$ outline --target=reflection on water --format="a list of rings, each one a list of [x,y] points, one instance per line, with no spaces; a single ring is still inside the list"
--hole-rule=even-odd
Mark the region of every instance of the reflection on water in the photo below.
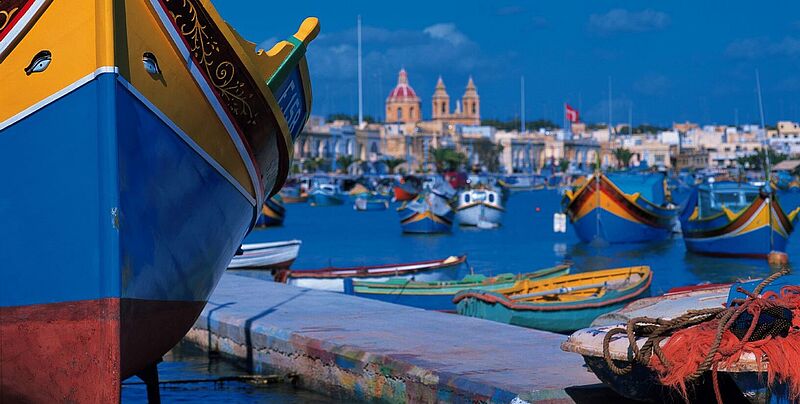
[[[600,248],[581,243],[570,226],[565,234],[553,233],[552,226],[553,214],[560,210],[560,197],[554,190],[512,194],[507,204],[503,224],[499,229],[485,230],[455,226],[451,235],[403,235],[394,208],[380,212],[356,212],[347,204],[335,207],[313,208],[307,205],[287,205],[287,219],[283,227],[256,231],[247,238],[249,242],[300,239],[304,242],[294,269],[406,262],[439,258],[466,253],[475,272],[489,275],[527,272],[565,261],[574,262],[577,271],[584,271],[636,265],[650,265],[654,272],[653,293],[662,293],[674,287],[705,282],[728,282],[751,277],[764,277],[772,271],[764,259],[728,259],[698,256],[687,252],[679,235],[661,242],[646,244],[612,245]],[[800,203],[800,194],[787,196],[782,199],[788,210]],[[788,252],[792,259],[800,250],[800,246],[792,235]],[[250,275],[271,280],[269,272]]]
[[[225,382],[207,382],[180,384],[165,384],[161,386],[161,398],[164,403],[224,403],[228,404],[243,403],[307,404],[316,403],[343,403],[318,394],[296,389],[287,383],[260,385],[236,381]],[[159,364],[159,376],[162,383],[166,381],[187,381],[246,375],[243,370],[224,360],[209,358],[207,354],[194,345],[182,342],[166,355],[163,363]],[[146,387],[134,376],[123,383],[122,394],[122,402],[126,404],[147,403]]]

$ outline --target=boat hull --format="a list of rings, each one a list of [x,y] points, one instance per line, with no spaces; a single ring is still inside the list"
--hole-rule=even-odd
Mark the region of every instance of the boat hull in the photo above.
[[[286,210],[281,201],[276,199],[277,197],[273,197],[273,198],[266,200],[262,207],[261,214],[256,223],[256,227],[267,227],[282,226],[285,219]]]
[[[450,233],[452,230],[452,214],[445,216],[438,216],[429,211],[424,212],[415,212],[402,215],[401,224],[403,233],[422,234],[439,234]]]
[[[308,197],[308,201],[312,207],[317,207],[338,206],[344,204],[344,199],[340,196],[321,194],[313,193]]]
[[[371,199],[357,198],[354,204],[354,209],[360,211],[383,211],[388,209],[389,205],[388,200],[376,199]]]
[[[634,299],[632,298],[620,302],[599,307],[558,311],[521,311],[499,304],[488,303],[475,299],[463,299],[457,303],[457,310],[459,314],[471,317],[475,317],[528,328],[559,333],[566,333],[587,327],[598,317],[604,314],[620,309]]]
[[[253,220],[253,206],[238,188],[179,134],[117,74],[104,73],[0,132],[0,150],[4,151],[0,169],[13,173],[4,185],[25,191],[4,202],[4,224],[17,232],[0,253],[4,273],[9,274],[0,285],[0,331],[3,356],[0,375],[0,402],[15,402],[22,398],[33,401],[117,402],[121,381],[157,361],[189,330]],[[48,228],[46,245],[41,243],[42,235],[30,223],[38,223],[55,199],[62,210],[59,226]],[[70,184],[54,188],[48,184]]]
[[[694,220],[694,218],[683,218],[681,225],[687,250],[694,253],[706,255],[741,257],[766,257],[772,251],[785,252],[790,234],[793,230],[797,212],[787,216],[776,201],[768,202],[767,198],[760,197],[746,209],[732,218],[724,215],[706,220]]]
[[[452,300],[458,292],[469,289],[492,291],[511,287],[518,280],[521,275],[516,277],[503,281],[496,278],[489,278],[486,282],[467,285],[453,286],[453,283],[444,282],[439,285],[426,288],[399,286],[391,288],[372,288],[363,286],[364,282],[360,280],[356,283],[348,279],[345,284],[345,293],[360,297],[429,310],[455,312],[456,306]],[[546,279],[566,275],[571,270],[567,267],[550,270],[545,270],[530,274],[529,279]],[[415,282],[421,282],[415,278]]]
[[[589,180],[574,193],[568,192],[565,198],[565,211],[569,216],[577,234],[581,241],[588,243],[599,239],[609,243],[642,243],[665,239],[670,235],[677,219],[677,210],[658,207],[640,197],[625,194],[603,175]]]
[[[374,282],[384,282],[394,278],[412,279],[424,282],[449,281],[456,280],[463,275],[457,266],[433,270],[417,272],[404,275],[396,275],[376,277],[358,277],[359,280]],[[287,283],[295,286],[313,289],[345,293],[345,280],[348,277],[328,278],[320,278],[288,277]]]
[[[498,225],[502,222],[503,210],[497,207],[483,203],[478,203],[465,207],[459,207],[456,212],[455,216],[461,225],[470,226],[478,226],[479,222],[484,222]]]
[[[285,242],[269,243],[249,245],[243,245],[243,253],[234,257],[228,267],[230,269],[247,269],[270,270],[284,270],[289,268],[293,264],[297,257],[302,243],[296,240],[291,242]]]

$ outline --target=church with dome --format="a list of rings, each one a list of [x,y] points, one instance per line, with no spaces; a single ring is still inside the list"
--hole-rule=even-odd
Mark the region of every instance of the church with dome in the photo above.
[[[439,77],[432,99],[432,110],[431,121],[453,125],[476,126],[481,125],[480,114],[480,98],[472,77],[470,77],[463,95],[461,99],[456,101],[455,107],[451,109],[451,102],[442,77]],[[395,124],[412,124],[424,121],[421,108],[422,102],[410,84],[406,69],[400,69],[397,85],[390,93],[386,100],[386,123]]]

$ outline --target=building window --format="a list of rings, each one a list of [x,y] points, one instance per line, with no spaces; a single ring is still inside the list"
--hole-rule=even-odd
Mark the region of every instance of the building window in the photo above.
[[[398,107],[397,110],[397,118],[398,120],[402,120],[403,118],[402,108],[400,107]]]
[[[441,113],[444,114],[446,113],[446,107],[444,103],[442,103],[441,106]]]
[[[476,103],[473,102],[472,105],[472,114],[477,114],[477,110]]]
[[[415,110],[414,112],[414,107],[411,107],[409,111],[409,119],[414,119],[415,115],[414,116]]]

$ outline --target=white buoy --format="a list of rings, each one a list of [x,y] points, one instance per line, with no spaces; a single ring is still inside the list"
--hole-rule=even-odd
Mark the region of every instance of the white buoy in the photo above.
[[[553,231],[556,233],[566,233],[567,221],[566,214],[562,213],[555,213],[553,217]]]

